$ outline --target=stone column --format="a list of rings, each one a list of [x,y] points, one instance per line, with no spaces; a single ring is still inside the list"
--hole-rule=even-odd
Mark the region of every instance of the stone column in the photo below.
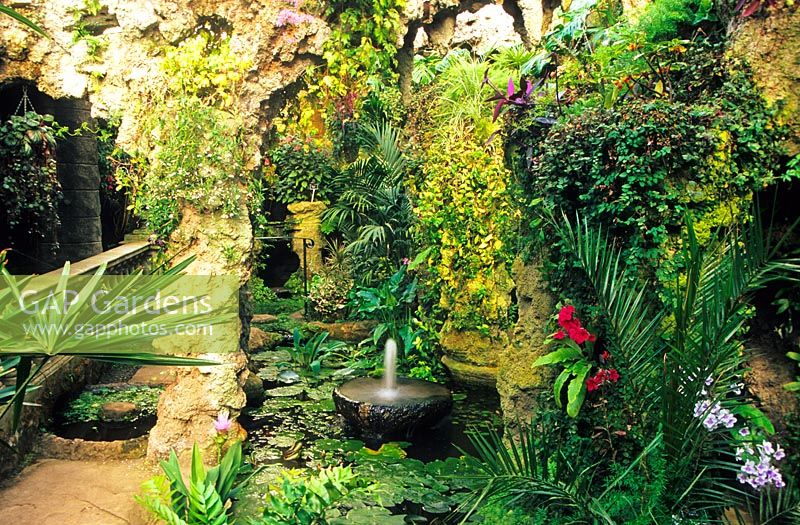
[[[75,262],[102,252],[102,230],[100,218],[100,210],[98,154],[96,137],[87,130],[78,135],[65,137],[59,140],[57,146],[57,168],[58,178],[62,188],[62,201],[59,207],[60,227],[39,245],[40,258],[53,266],[47,270],[63,265],[67,261]],[[73,130],[85,122],[92,123],[90,102],[82,99],[58,99],[53,102],[52,113],[58,123]],[[57,241],[58,249],[52,249]]]
[[[319,272],[323,268],[322,248],[324,244],[324,239],[321,229],[321,216],[327,206],[322,202],[316,201],[314,202],[299,202],[287,205],[288,210],[291,215],[291,219],[295,224],[292,234],[292,249],[299,257],[302,271],[303,257],[303,238],[314,240],[314,246],[306,248],[307,272],[311,275]]]
[[[199,367],[178,367],[176,383],[167,388],[159,400],[157,425],[151,430],[148,442],[148,458],[155,459],[164,458],[174,449],[180,455],[187,454],[196,442],[204,452],[204,458],[211,463],[215,458],[216,447],[214,441],[216,434],[213,423],[220,413],[225,413],[234,423],[227,436],[235,438],[245,438],[245,433],[235,420],[246,403],[243,387],[247,374],[247,358],[241,346],[241,321],[217,336],[216,328],[213,348],[219,353],[206,354],[212,347],[207,339],[182,337],[166,340],[162,344],[169,345],[167,352],[217,361],[219,365]],[[179,254],[179,260],[193,254],[197,259],[185,270],[187,275],[235,275],[242,287],[249,278],[253,236],[246,206],[243,205],[237,218],[224,217],[219,213],[200,213],[189,207],[183,207],[181,222],[170,238],[170,253]]]
[[[543,391],[551,391],[554,372],[551,367],[532,367],[532,363],[541,356],[549,352],[544,343],[546,335],[546,326],[554,310],[555,302],[548,290],[538,263],[525,264],[518,258],[514,261],[513,274],[517,286],[518,308],[518,319],[511,343],[498,356],[497,390],[501,398],[501,407],[506,422],[512,426],[517,421],[527,421],[536,412],[538,397]]]

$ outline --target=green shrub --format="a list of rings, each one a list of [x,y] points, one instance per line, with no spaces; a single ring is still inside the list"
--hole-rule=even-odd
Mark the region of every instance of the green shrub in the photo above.
[[[548,229],[535,218],[552,210],[561,210],[571,217],[578,211],[589,223],[608,226],[608,233],[625,247],[623,255],[627,263],[638,268],[651,279],[657,277],[665,284],[674,281],[679,261],[673,260],[678,248],[675,239],[682,229],[686,212],[693,212],[699,242],[704,245],[716,228],[733,224],[748,217],[752,192],[773,183],[779,175],[774,171],[781,163],[783,130],[773,120],[772,113],[742,71],[731,75],[716,89],[704,94],[702,100],[694,102],[630,102],[608,110],[592,109],[569,117],[547,130],[531,125],[523,132],[516,132],[508,146],[529,200],[532,221],[530,230],[536,247],[549,247],[553,264],[551,275],[556,288],[562,290],[574,288],[569,279],[569,263],[561,256],[558,242],[553,242]]]
[[[257,307],[268,306],[278,301],[278,297],[274,290],[273,290],[265,284],[262,278],[254,275],[250,279],[249,284],[253,299],[253,301]]]
[[[330,193],[330,182],[334,172],[330,156],[312,142],[305,142],[293,137],[286,137],[275,147],[269,151],[268,158],[274,170],[271,190],[276,201],[288,204],[303,201],[317,200],[325,200]]]
[[[325,268],[312,278],[309,288],[309,302],[315,314],[325,321],[332,321],[340,319],[344,316],[349,294],[355,282],[346,272]]]
[[[694,21],[698,7],[696,0],[656,0],[645,7],[637,23],[637,29],[644,33],[648,41],[655,41],[666,40],[677,37],[680,29]]]

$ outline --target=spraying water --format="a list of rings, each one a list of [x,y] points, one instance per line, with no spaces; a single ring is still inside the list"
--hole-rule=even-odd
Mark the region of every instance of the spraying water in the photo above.
[[[397,346],[396,342],[391,338],[387,340],[385,347],[384,364],[383,385],[382,394],[387,397],[394,397],[396,390],[396,372]]]

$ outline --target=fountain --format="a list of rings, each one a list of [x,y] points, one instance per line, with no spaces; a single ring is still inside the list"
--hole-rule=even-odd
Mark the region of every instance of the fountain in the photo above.
[[[337,411],[352,425],[368,438],[381,439],[386,437],[411,434],[416,430],[433,426],[449,414],[452,407],[452,397],[450,391],[442,385],[427,381],[396,376],[397,344],[390,338],[385,345],[384,366],[384,374],[381,379],[359,378],[346,382],[334,390],[333,396]]]

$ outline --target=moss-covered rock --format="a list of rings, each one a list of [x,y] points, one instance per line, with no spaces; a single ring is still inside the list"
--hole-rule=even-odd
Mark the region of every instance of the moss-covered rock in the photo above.
[[[529,420],[537,409],[537,400],[540,393],[551,388],[554,371],[548,367],[533,368],[532,363],[539,357],[548,352],[544,343],[546,325],[553,311],[555,302],[548,290],[539,265],[535,263],[526,264],[518,257],[514,262],[513,273],[517,286],[519,314],[511,342],[497,357],[498,374],[497,379],[497,389],[501,399],[501,407],[505,419],[511,424],[518,420],[523,421]]]
[[[475,385],[494,386],[497,373],[497,356],[509,343],[508,334],[503,330],[494,328],[487,331],[483,331],[455,328],[452,323],[446,322],[440,333],[440,343],[445,354],[442,361],[458,383]]]
[[[787,144],[791,154],[800,153],[800,73],[800,55],[797,51],[800,47],[800,10],[795,7],[788,7],[783,9],[772,11],[765,17],[750,17],[734,30],[731,49],[731,56],[746,59],[754,75],[754,81],[763,91],[765,99],[778,107],[780,120],[789,127],[791,134]]]

